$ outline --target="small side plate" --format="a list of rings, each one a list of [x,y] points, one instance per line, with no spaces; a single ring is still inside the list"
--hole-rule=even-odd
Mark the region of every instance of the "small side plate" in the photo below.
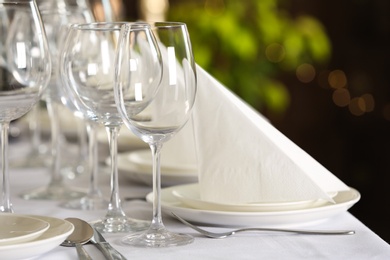
[[[38,237],[44,233],[50,226],[50,224],[44,220],[22,215],[19,215],[11,213],[0,214],[0,245],[8,245],[27,242],[32,240]]]

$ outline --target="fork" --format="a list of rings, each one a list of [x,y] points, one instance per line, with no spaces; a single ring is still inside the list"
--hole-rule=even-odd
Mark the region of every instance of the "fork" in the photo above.
[[[211,232],[203,229],[188,222],[171,211],[172,216],[184,224],[193,229],[197,231],[203,235],[210,238],[225,238],[233,235],[240,232],[253,231],[269,231],[282,232],[302,234],[315,235],[351,235],[355,234],[355,230],[307,230],[289,229],[267,228],[247,228],[237,229],[226,232]]]

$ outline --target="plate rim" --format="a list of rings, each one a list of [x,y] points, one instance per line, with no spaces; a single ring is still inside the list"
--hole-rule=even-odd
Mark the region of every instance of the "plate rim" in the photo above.
[[[144,158],[141,156],[145,156],[146,154],[151,155],[151,153],[150,149],[140,149],[138,150],[131,151],[127,153],[127,160],[132,163],[136,166],[140,165],[139,166],[139,168],[150,167],[152,167],[152,162],[148,163],[145,162]],[[164,170],[168,172],[170,172],[174,174],[177,174],[177,172],[181,172],[186,173],[186,172],[197,173],[197,166],[195,165],[183,165],[180,167],[175,167],[175,165],[171,163],[165,163],[161,162],[162,170],[166,169]],[[139,163],[134,160],[130,159],[135,156],[141,157],[139,162]]]
[[[41,225],[35,230],[29,233],[17,236],[15,236],[7,238],[0,238],[0,246],[12,245],[12,244],[31,241],[39,236],[43,233],[50,228],[50,223],[41,219],[32,217],[27,215],[10,213],[2,213],[1,215],[0,213],[0,218],[6,217],[13,218],[28,220],[35,221]]]
[[[280,211],[299,209],[316,206],[317,207],[327,203],[327,200],[305,200],[301,201],[281,202],[272,202],[245,204],[225,204],[216,202],[208,201],[204,201],[200,199],[189,197],[185,197],[182,192],[186,189],[198,189],[200,183],[192,183],[192,184],[176,186],[176,188],[172,190],[172,195],[180,200],[184,204],[188,205],[192,208],[202,209],[201,206],[197,208],[196,204],[201,204],[204,206],[204,210],[208,209],[217,211],[221,211],[242,212],[242,211],[249,212]],[[338,194],[336,193],[329,195],[333,198]],[[268,210],[264,208],[275,208]],[[209,208],[216,207],[214,210]],[[245,207],[249,210],[244,210]]]
[[[150,186],[153,184],[152,171],[148,171],[146,172],[141,169],[138,170],[135,165],[131,165],[133,164],[127,160],[123,162],[126,153],[119,153],[117,158],[118,162],[118,170],[120,175],[126,178],[130,181],[138,183],[143,185]],[[176,174],[172,175],[163,171],[161,173],[161,181],[162,187],[167,187],[182,184],[194,183],[198,182],[198,173],[190,175],[186,174]],[[107,161],[107,159],[105,164],[110,165]]]
[[[11,259],[31,258],[36,257],[50,251],[60,244],[64,239],[72,233],[74,229],[74,225],[68,221],[63,219],[49,216],[45,216],[33,215],[25,214],[34,218],[42,219],[50,223],[50,228],[40,236],[32,240],[25,243],[8,245],[0,246],[0,257],[7,257]],[[54,234],[49,233],[56,229],[62,230]],[[12,257],[9,257],[11,253],[13,253],[16,251],[21,253],[18,255],[12,254]],[[52,225],[55,221],[60,223],[55,226]],[[47,238],[44,234],[49,235]],[[29,253],[30,251],[34,251],[33,253]]]
[[[132,148],[137,150],[141,148],[148,147],[148,145],[134,134],[126,127],[121,127],[118,138],[118,146],[126,146],[130,144],[131,144],[130,150]],[[105,144],[108,144],[108,139],[106,131],[104,128],[98,128],[96,136],[97,142]]]
[[[174,186],[161,189],[161,201],[162,211],[170,215],[171,211],[190,221],[206,224],[210,224],[224,226],[249,226],[253,225],[274,226],[286,226],[308,224],[320,221],[328,218],[342,211],[346,211],[361,199],[361,194],[354,188],[350,187],[350,189],[345,191],[340,191],[336,197],[345,195],[349,195],[349,199],[333,204],[328,204],[318,207],[284,211],[262,212],[245,212],[223,211],[217,211],[196,209],[186,206],[171,195],[170,196],[171,201],[167,201],[166,198],[175,186]],[[262,218],[268,217],[279,218],[289,218],[294,215],[304,216],[305,218],[316,215],[316,217],[303,221],[289,221],[281,223],[265,223],[261,222]],[[219,218],[223,218],[234,219],[237,223],[228,222],[222,224]],[[153,192],[150,192],[146,197],[147,202],[152,203]],[[248,220],[249,218],[253,222],[249,223],[242,223],[242,220]],[[204,222],[205,217],[209,220]],[[256,219],[254,223],[252,220]],[[209,221],[210,220],[216,219],[213,221]],[[329,214],[324,214],[326,212]]]
[[[118,160],[118,170],[120,170],[128,172],[132,172],[136,171],[136,173],[145,175],[152,176],[152,172],[141,168],[142,167],[137,167],[137,165],[132,162],[128,160],[126,160],[126,166],[122,165],[125,160],[126,155],[127,155],[131,152],[126,152],[124,153],[119,153],[117,158]],[[198,175],[196,171],[192,172],[191,171],[185,172],[186,171],[180,172],[165,172],[162,168],[161,175],[163,178],[164,176],[171,177],[177,177],[190,178],[197,177]]]

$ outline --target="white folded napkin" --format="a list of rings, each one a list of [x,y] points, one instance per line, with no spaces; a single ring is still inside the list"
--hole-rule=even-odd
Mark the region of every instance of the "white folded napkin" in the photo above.
[[[195,136],[199,175],[200,196],[202,200],[231,204],[246,203],[298,201],[318,199],[333,200],[327,193],[350,189],[346,185],[314,159],[275,128],[260,114],[240,99],[198,66],[198,92],[193,114],[193,125]],[[192,126],[188,125],[182,130],[189,131]]]

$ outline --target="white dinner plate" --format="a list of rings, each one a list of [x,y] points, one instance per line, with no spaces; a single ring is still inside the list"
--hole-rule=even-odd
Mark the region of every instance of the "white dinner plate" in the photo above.
[[[118,169],[120,174],[121,174],[130,180],[150,186],[152,186],[152,168],[146,169],[144,167],[140,167],[135,164],[128,159],[130,153],[119,153],[118,156]],[[163,187],[175,185],[193,183],[198,182],[198,177],[197,172],[189,171],[167,171],[162,168],[161,175],[161,183]]]
[[[117,143],[118,145],[118,150],[119,152],[123,152],[135,150],[140,149],[146,149],[150,147],[143,141],[131,132],[128,128],[123,126],[120,130]],[[99,143],[106,145],[107,148],[108,146],[108,136],[106,130],[102,127],[98,129],[97,134],[97,139]]]
[[[352,188],[346,191],[339,191],[334,198],[335,204],[327,203],[318,207],[312,207],[295,210],[277,211],[255,212],[241,212],[223,211],[196,209],[183,204],[179,199],[175,197],[172,193],[178,187],[169,187],[161,190],[161,203],[163,212],[169,214],[172,212],[189,221],[208,225],[231,226],[251,226],[274,227],[284,227],[300,225],[307,225],[322,221],[329,218],[346,211],[356,203],[360,198],[360,193],[356,190]],[[148,202],[152,202],[153,197],[153,193],[149,193],[146,198]]]
[[[201,200],[200,195],[199,188],[199,184],[193,184],[177,186],[171,193],[183,203],[193,208],[209,210],[227,211],[250,212],[259,212],[280,211],[302,209],[312,207],[316,207],[321,206],[327,203],[327,201],[322,199],[318,200],[291,201],[289,202],[261,203],[235,204],[226,204],[220,203]],[[329,197],[334,197],[338,193],[331,193]]]
[[[162,156],[161,159],[161,167],[162,171],[167,172],[196,172],[198,167],[194,164],[188,164],[180,163],[176,160],[173,159],[173,157],[166,157]],[[152,168],[152,155],[150,149],[142,149],[144,150],[139,150],[131,152],[128,155],[128,160],[139,167],[144,169],[149,170]]]
[[[38,237],[43,233],[50,227],[49,223],[43,220],[37,218],[33,218],[28,216],[9,213],[2,213],[0,216],[0,246],[4,245],[8,245],[26,242],[34,239]]]
[[[30,215],[28,216],[35,218],[40,219],[49,223],[50,225],[49,229],[40,236],[30,241],[23,243],[10,245],[0,246],[0,259],[14,260],[27,259],[35,258],[53,249],[58,246],[73,232],[74,226],[69,222],[65,220],[60,219],[51,217]]]

